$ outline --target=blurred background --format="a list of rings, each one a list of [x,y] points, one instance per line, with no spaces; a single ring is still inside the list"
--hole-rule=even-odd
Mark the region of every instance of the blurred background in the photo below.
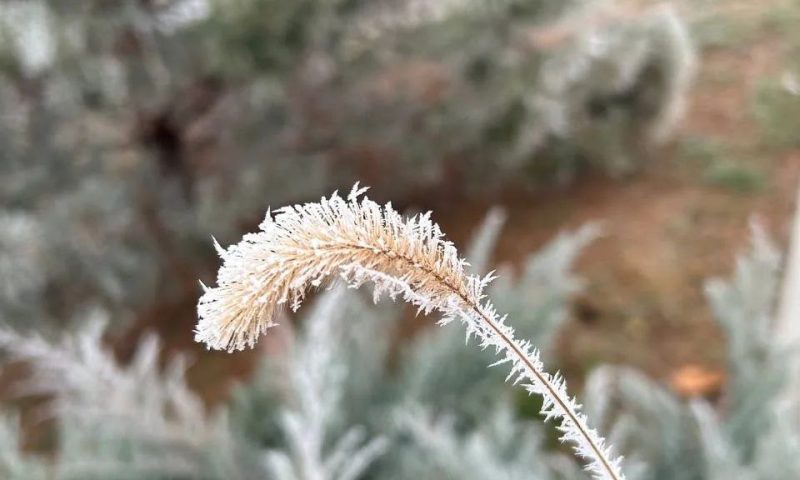
[[[492,356],[467,346],[458,325],[432,330],[433,321],[386,301],[374,307],[357,293],[323,292],[254,350],[231,354],[207,351],[192,341],[200,283],[214,284],[219,261],[211,237],[228,246],[255,229],[269,208],[313,200],[359,181],[371,187],[369,197],[410,213],[429,210],[477,271],[500,270],[492,296],[522,334],[543,349],[550,370],[562,370],[595,424],[625,456],[629,479],[767,479],[800,477],[800,404],[792,349],[798,317],[787,263],[800,164],[800,1],[678,0],[668,3],[639,0],[5,0],[0,3],[0,393],[0,479],[165,479],[588,478],[537,415],[540,401],[503,384],[504,371],[485,368]]]

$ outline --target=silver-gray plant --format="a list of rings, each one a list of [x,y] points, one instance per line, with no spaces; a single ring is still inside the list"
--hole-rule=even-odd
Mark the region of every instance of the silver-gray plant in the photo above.
[[[737,479],[760,480],[797,477],[800,473],[800,438],[795,420],[782,408],[782,396],[789,385],[786,367],[796,352],[786,348],[780,335],[775,329],[775,307],[778,294],[780,257],[776,249],[760,228],[754,227],[751,251],[738,258],[735,274],[731,280],[715,279],[707,282],[706,293],[716,318],[726,335],[729,377],[721,400],[715,405],[701,398],[685,403],[660,385],[637,372],[628,369],[604,367],[592,374],[587,389],[587,409],[610,431],[610,437],[628,456],[630,466],[636,466],[635,472],[629,472],[630,477],[650,480]],[[796,396],[789,400],[794,409],[800,402]]]
[[[154,335],[143,339],[129,365],[122,366],[102,341],[105,321],[97,311],[79,331],[55,343],[37,335],[21,335],[7,328],[0,329],[0,348],[16,359],[30,363],[33,375],[19,386],[18,394],[47,396],[52,401],[39,412],[47,418],[55,418],[60,425],[57,461],[54,466],[55,478],[64,479],[108,478],[203,478],[210,473],[219,477],[245,480],[251,477],[240,462],[245,456],[234,433],[229,428],[224,414],[208,417],[200,399],[186,386],[184,361],[177,357],[162,370],[157,366],[161,348]]]

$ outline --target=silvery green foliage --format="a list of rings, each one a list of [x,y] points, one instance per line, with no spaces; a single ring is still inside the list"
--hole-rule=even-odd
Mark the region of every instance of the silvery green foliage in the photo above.
[[[396,387],[387,377],[386,363],[390,353],[390,345],[397,322],[397,309],[391,304],[374,305],[367,299],[348,291],[338,294],[338,304],[326,307],[333,312],[330,321],[340,327],[330,337],[317,337],[316,341],[326,340],[329,344],[322,348],[329,353],[329,361],[324,370],[332,370],[323,374],[340,397],[336,404],[335,418],[325,425],[325,436],[341,437],[350,425],[374,425],[376,415],[384,415],[376,406],[398,401]],[[274,450],[284,447],[285,433],[281,418],[275,413],[293,405],[297,407],[295,387],[303,385],[287,381],[287,374],[299,375],[291,369],[300,370],[305,362],[291,363],[300,356],[311,352],[302,346],[310,344],[309,331],[303,327],[288,344],[299,346],[285,356],[283,352],[264,356],[254,377],[234,392],[231,411],[233,422],[255,443]],[[320,322],[320,304],[299,323],[306,327],[314,317]],[[279,335],[290,326],[285,324],[275,331]],[[332,297],[326,292],[320,300]]]
[[[653,479],[714,479],[736,478],[759,480],[796,477],[800,472],[800,437],[797,426],[779,407],[778,396],[786,385],[785,370],[787,355],[794,354],[783,349],[773,329],[774,313],[780,258],[775,248],[760,229],[754,228],[751,251],[738,259],[735,274],[731,280],[715,279],[707,282],[707,295],[717,320],[725,332],[728,346],[729,380],[718,406],[699,398],[685,404],[661,386],[638,373],[623,369],[603,368],[593,374],[587,387],[588,413],[603,421],[610,432],[610,439],[626,453],[630,464],[637,468],[630,478]]]
[[[199,398],[186,386],[184,361],[173,359],[161,370],[158,365],[160,349],[155,337],[145,337],[128,365],[122,366],[102,342],[103,320],[94,317],[79,331],[57,342],[32,334],[23,336],[7,328],[0,329],[0,347],[13,358],[27,362],[32,368],[32,376],[18,387],[21,395],[45,395],[52,399],[41,413],[57,420],[59,443],[53,471],[58,479],[117,478],[213,478],[250,479],[259,465],[229,426],[225,414],[208,415]]]
[[[158,2],[86,0],[5,2],[0,13],[0,202],[9,215],[34,219],[41,236],[15,263],[37,269],[18,283],[0,268],[0,316],[19,325],[62,321],[99,302],[121,323],[130,309],[153,302],[157,295],[182,294],[183,278],[192,274],[209,232],[224,241],[236,237],[242,225],[259,215],[265,204],[293,202],[363,178],[398,200],[420,186],[438,186],[462,177],[474,187],[523,178],[546,183],[571,176],[584,158],[614,172],[623,170],[655,136],[650,131],[669,132],[687,82],[690,60],[681,22],[671,11],[617,19],[609,27],[573,28],[565,20],[589,18],[601,8],[578,2],[449,0],[445,2],[337,0],[167,0]],[[566,24],[562,43],[530,47],[528,33],[556,32]],[[364,49],[357,40],[363,29],[375,31]]]
[[[279,449],[271,449],[267,454],[267,463],[271,478],[278,480],[354,480],[361,477],[375,459],[384,454],[388,447],[387,439],[380,437],[369,439],[363,426],[347,426],[340,423],[345,380],[350,374],[343,359],[345,343],[342,333],[350,327],[345,324],[343,290],[339,288],[324,293],[304,323],[305,333],[292,347],[292,352],[286,357],[283,377],[287,382],[285,405],[276,413],[285,446]],[[342,430],[342,434],[332,439],[329,434],[337,427]]]
[[[473,234],[466,252],[466,256],[469,260],[471,270],[475,273],[480,274],[484,274],[489,271],[489,267],[492,263],[492,256],[501,233],[507,219],[507,213],[503,208],[497,207],[493,207],[486,214],[482,223]]]
[[[779,279],[780,256],[775,247],[759,227],[753,227],[752,250],[737,260],[735,276],[729,281],[717,279],[708,282],[706,286],[707,295],[716,319],[726,334],[728,349],[728,366],[731,377],[728,387],[726,402],[728,412],[725,424],[745,464],[753,457],[758,441],[774,422],[780,422],[772,406],[785,383],[787,356],[795,354],[785,350],[776,334],[774,326]]]
[[[26,213],[6,210],[0,210],[0,302],[5,305],[17,307],[22,307],[30,299],[35,297],[44,286],[45,281],[43,271],[47,268],[43,265],[46,252],[44,248],[45,242],[42,227],[35,217]]]
[[[391,65],[361,82],[353,82],[321,105],[330,115],[339,114],[347,130],[339,133],[340,143],[371,141],[377,151],[396,152],[399,177],[412,165],[415,175],[430,183],[454,169],[478,186],[519,179],[519,172],[532,172],[533,181],[569,180],[585,161],[615,175],[630,172],[671,133],[683,109],[683,98],[692,77],[694,57],[686,27],[670,7],[656,8],[639,15],[626,14],[625,7],[610,1],[575,2],[471,1],[421,2],[409,0],[386,3],[396,8],[378,7],[379,12],[361,19],[368,34],[358,58],[373,56],[375,62]],[[413,148],[403,146],[405,129],[419,128]],[[306,118],[309,134],[319,131],[313,118]],[[440,166],[436,159],[450,155],[458,159]],[[363,98],[365,86],[372,102],[362,105],[355,99]],[[323,141],[330,141],[329,125],[322,125]],[[344,71],[331,77],[333,82],[349,73]],[[375,119],[386,119],[377,131]]]
[[[683,402],[666,389],[638,371],[624,368],[601,367],[589,377],[583,397],[586,402],[587,414],[597,418],[600,426],[609,434],[609,441],[614,443],[625,456],[626,473],[630,478],[641,479],[687,479],[704,478],[697,475],[700,462],[696,434],[693,429],[691,416]]]
[[[419,406],[401,409],[396,416],[400,429],[409,435],[415,447],[406,452],[405,469],[409,478],[455,478],[467,480],[508,479],[526,479],[545,480],[561,478],[583,478],[580,468],[570,460],[548,451],[544,444],[544,433],[539,426],[529,421],[518,418],[509,403],[500,402],[486,413],[486,417],[476,429],[465,432],[457,426],[454,418],[444,415],[437,417]]]
[[[647,12],[634,22],[612,21],[610,26],[595,27],[596,17],[606,14],[613,16],[612,1],[587,2],[575,16],[577,20],[569,15],[563,20],[567,25],[578,25],[580,32],[574,32],[575,39],[556,55],[546,60],[542,74],[542,88],[534,90],[535,103],[543,105],[541,117],[552,119],[554,136],[571,138],[577,152],[602,165],[610,172],[619,174],[631,171],[652,148],[670,136],[684,109],[684,97],[694,71],[694,53],[687,28],[672,9],[665,5]]]
[[[242,155],[241,165],[226,164],[225,170],[243,176],[234,182],[222,175],[199,175],[186,158],[199,158],[198,151],[189,149],[187,137],[204,139],[210,125],[232,109],[244,118],[239,102],[264,108],[249,88],[220,100],[217,110],[204,82],[202,69],[194,69],[183,46],[199,44],[186,38],[186,30],[203,18],[176,14],[185,2],[159,2],[158,7],[137,0],[32,2],[6,2],[0,8],[0,136],[3,140],[0,155],[0,202],[3,206],[0,269],[0,315],[5,322],[32,327],[76,317],[88,305],[100,304],[113,312],[112,319],[121,323],[132,308],[152,302],[157,292],[163,296],[173,295],[200,252],[198,239],[207,239],[209,230],[222,237],[236,230],[238,222],[263,205],[265,190],[273,196],[308,193],[320,185],[313,183],[308,161],[288,161],[275,168],[253,159],[264,152]],[[255,178],[267,178],[276,185],[250,185]],[[306,178],[309,188],[289,182],[286,178]],[[181,89],[199,85],[193,96],[180,94]],[[23,235],[31,238],[20,248]]]

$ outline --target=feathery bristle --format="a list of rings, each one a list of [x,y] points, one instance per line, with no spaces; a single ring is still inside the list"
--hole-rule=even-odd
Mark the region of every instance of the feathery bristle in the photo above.
[[[399,297],[426,313],[437,311],[444,315],[444,324],[456,318],[465,325],[468,335],[476,337],[481,348],[494,347],[502,362],[511,364],[509,380],[526,382],[524,386],[529,392],[542,395],[544,400],[541,412],[547,419],[558,419],[562,440],[570,442],[578,455],[588,460],[587,470],[597,479],[623,479],[618,459],[614,459],[597,432],[589,427],[576,402],[568,395],[563,377],[546,373],[537,351],[530,342],[515,339],[513,329],[485,297],[484,290],[494,277],[491,273],[484,277],[467,275],[463,269],[466,264],[427,213],[405,219],[388,204],[383,207],[361,195],[366,191],[356,184],[346,200],[335,193],[319,202],[282,208],[262,223],[262,231],[246,235],[241,242],[221,252],[223,263],[218,276],[218,285],[205,291],[198,305],[199,319],[195,339],[213,348],[231,351],[253,346],[260,335],[273,325],[273,317],[282,304],[289,304],[294,310],[300,307],[307,289],[331,282],[338,276],[354,289],[371,282],[376,300],[384,295],[394,299]]]

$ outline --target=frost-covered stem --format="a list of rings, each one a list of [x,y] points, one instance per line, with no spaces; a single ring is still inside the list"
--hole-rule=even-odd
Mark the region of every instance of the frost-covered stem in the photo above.
[[[601,468],[595,472],[611,480],[623,480],[624,476],[620,472],[618,462],[610,459],[606,448],[601,447],[596,435],[588,426],[584,416],[580,414],[571,406],[574,402],[568,398],[563,398],[563,391],[553,381],[553,377],[535,364],[540,362],[530,359],[525,351],[530,349],[513,338],[513,331],[506,325],[499,324],[494,320],[495,315],[487,314],[481,305],[473,301],[457,287],[435,272],[420,266],[415,260],[394,252],[378,249],[379,253],[388,257],[404,261],[410,269],[417,269],[424,275],[433,277],[448,291],[457,297],[462,304],[462,315],[469,317],[476,314],[478,319],[486,325],[493,336],[513,358],[511,361],[523,365],[527,378],[541,385],[545,389],[544,398],[553,402],[560,414],[559,415],[567,425],[561,429],[565,434],[571,425],[586,444],[574,447],[581,456],[588,456]],[[355,245],[343,245],[342,248],[362,249],[366,248]],[[588,446],[588,452],[582,449]],[[509,376],[515,375],[513,370]]]
[[[485,316],[475,307],[470,306],[491,328],[496,336],[503,342],[516,358],[520,362],[524,365],[528,377],[540,383],[548,392],[548,396],[558,407],[564,420],[573,425],[589,446],[594,461],[599,462],[608,478],[615,480],[619,480],[623,478],[618,471],[618,467],[608,458],[606,453],[594,440],[588,432],[587,425],[569,405],[569,401],[561,398],[557,389],[550,381],[551,377],[547,372],[541,371],[526,357],[517,342],[505,335],[499,327],[489,318]]]
[[[346,200],[335,194],[318,202],[282,208],[274,218],[268,213],[259,233],[246,235],[240,243],[219,251],[224,261],[218,275],[218,286],[206,290],[198,305],[199,320],[195,338],[213,348],[231,351],[254,345],[260,335],[273,325],[272,319],[282,304],[299,309],[307,289],[329,283],[332,277],[339,276],[353,289],[371,282],[376,300],[384,294],[392,298],[400,297],[426,313],[437,311],[443,313],[442,324],[458,319],[465,325],[468,337],[474,335],[482,348],[494,347],[501,358],[496,364],[510,363],[511,367],[508,378],[524,382],[528,392],[543,395],[542,414],[548,419],[558,419],[562,441],[570,442],[578,455],[588,460],[587,468],[596,479],[619,480],[623,478],[619,464],[596,431],[590,428],[579,404],[568,395],[563,377],[547,373],[532,342],[515,338],[513,329],[486,298],[484,290],[494,277],[491,273],[483,278],[465,273],[466,261],[460,258],[453,244],[443,239],[443,233],[427,214],[404,218],[388,204],[383,207],[365,197],[358,199],[363,191],[356,186]]]
[[[495,322],[490,318],[482,314],[476,306],[470,305],[471,309],[479,315],[490,327],[495,334],[524,366],[528,377],[537,381],[546,389],[550,397],[558,407],[563,417],[576,428],[589,446],[595,461],[599,461],[609,478],[616,480],[622,480],[620,476],[610,460],[606,457],[606,453],[596,443],[588,432],[587,425],[569,405],[569,400],[562,399],[557,389],[550,381],[551,376],[547,372],[541,371],[527,358],[516,341],[504,334]]]

